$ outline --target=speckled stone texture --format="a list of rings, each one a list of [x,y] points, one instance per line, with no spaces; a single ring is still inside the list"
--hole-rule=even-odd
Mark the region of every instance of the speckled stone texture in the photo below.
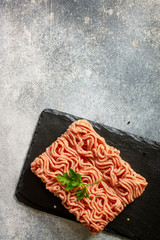
[[[97,236],[91,236],[85,228],[79,224],[31,209],[16,202],[13,196],[15,189],[39,114],[45,108],[53,108],[93,120],[158,141],[160,141],[160,134],[159,130],[160,124],[160,53],[159,49],[160,43],[160,0],[120,0],[116,1],[76,0],[41,1],[37,0],[0,0],[0,7],[0,132],[0,177],[1,181],[0,188],[0,239],[4,240],[17,239],[25,239],[84,240],[101,240],[105,239],[112,240],[125,239],[118,236],[102,233]]]

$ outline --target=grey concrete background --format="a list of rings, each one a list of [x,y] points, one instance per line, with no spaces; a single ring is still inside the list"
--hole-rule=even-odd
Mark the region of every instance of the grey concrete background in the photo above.
[[[159,128],[160,124],[160,96],[160,0],[154,0],[98,0],[73,0],[60,0],[56,1],[46,0],[4,0],[0,0],[0,6],[0,144],[0,239],[53,239],[58,240],[62,239],[79,240],[86,239],[90,240],[97,239],[117,240],[122,238],[111,234],[101,233],[97,236],[91,236],[83,226],[73,222],[31,209],[16,202],[13,196],[20,173],[39,114],[45,108],[52,108],[80,116],[149,138],[160,142]]]

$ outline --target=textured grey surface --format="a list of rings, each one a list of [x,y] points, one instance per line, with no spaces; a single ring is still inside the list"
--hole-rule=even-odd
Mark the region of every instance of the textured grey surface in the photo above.
[[[51,1],[25,0],[21,1],[11,0],[6,1],[0,0],[0,7],[0,123],[0,177],[1,181],[0,188],[0,239],[66,239],[75,240],[86,239],[90,240],[97,239],[117,240],[122,238],[111,234],[101,233],[97,236],[92,236],[79,224],[31,209],[16,202],[13,196],[18,179],[39,114],[45,108],[53,108],[96,121],[155,140],[160,141],[159,129],[160,125],[160,115],[159,111],[160,101],[160,53],[159,49],[160,43],[160,0],[135,0],[101,1],[67,0]]]

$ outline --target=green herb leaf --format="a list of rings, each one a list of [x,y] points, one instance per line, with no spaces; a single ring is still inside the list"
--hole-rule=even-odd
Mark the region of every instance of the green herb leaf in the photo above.
[[[76,192],[77,194],[76,193],[77,200],[79,200],[83,199],[86,194],[86,198],[87,197],[90,199],[86,186],[85,188],[79,189],[78,188]]]
[[[65,190],[68,191],[72,190],[76,187],[78,187],[82,185],[83,185],[82,178],[81,180],[81,175],[77,173],[72,169],[70,167],[69,172],[69,176],[67,173],[59,174],[57,176],[58,181],[62,183],[62,185],[66,185]]]
[[[78,173],[77,173],[72,169],[70,167],[69,172],[70,177],[74,180],[77,180],[77,177]],[[79,173],[79,175],[80,175],[80,174]]]
[[[78,182],[72,181],[72,186],[76,187],[80,186],[80,183]]]
[[[85,196],[90,199],[90,197],[86,187],[87,187],[89,185],[97,184],[98,183],[102,181],[106,181],[108,179],[102,179],[93,183],[86,184],[84,183],[83,182],[80,174],[75,172],[74,170],[70,168],[69,171],[69,176],[67,173],[59,174],[57,176],[58,181],[62,183],[62,185],[66,185],[65,188],[66,191],[70,191],[80,186],[85,186],[87,186],[83,188],[79,189],[76,190],[76,194],[77,200],[80,200],[84,198]]]
[[[72,179],[77,182],[78,182],[83,185],[82,178],[81,180],[81,175],[80,174],[75,172],[74,170],[70,168],[69,170],[69,174]]]
[[[70,176],[66,173],[63,173],[63,175],[59,174],[57,175],[58,181],[62,183],[62,185],[69,184],[73,181],[72,180]]]
[[[74,185],[73,187],[72,183],[68,184],[67,185],[65,188],[66,191],[69,191],[74,189]]]

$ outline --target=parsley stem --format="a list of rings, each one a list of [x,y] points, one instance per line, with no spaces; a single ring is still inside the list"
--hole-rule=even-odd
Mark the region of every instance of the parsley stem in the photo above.
[[[83,184],[86,186],[93,185],[102,181],[108,180],[106,179],[101,179],[101,180],[91,183],[87,184]]]

